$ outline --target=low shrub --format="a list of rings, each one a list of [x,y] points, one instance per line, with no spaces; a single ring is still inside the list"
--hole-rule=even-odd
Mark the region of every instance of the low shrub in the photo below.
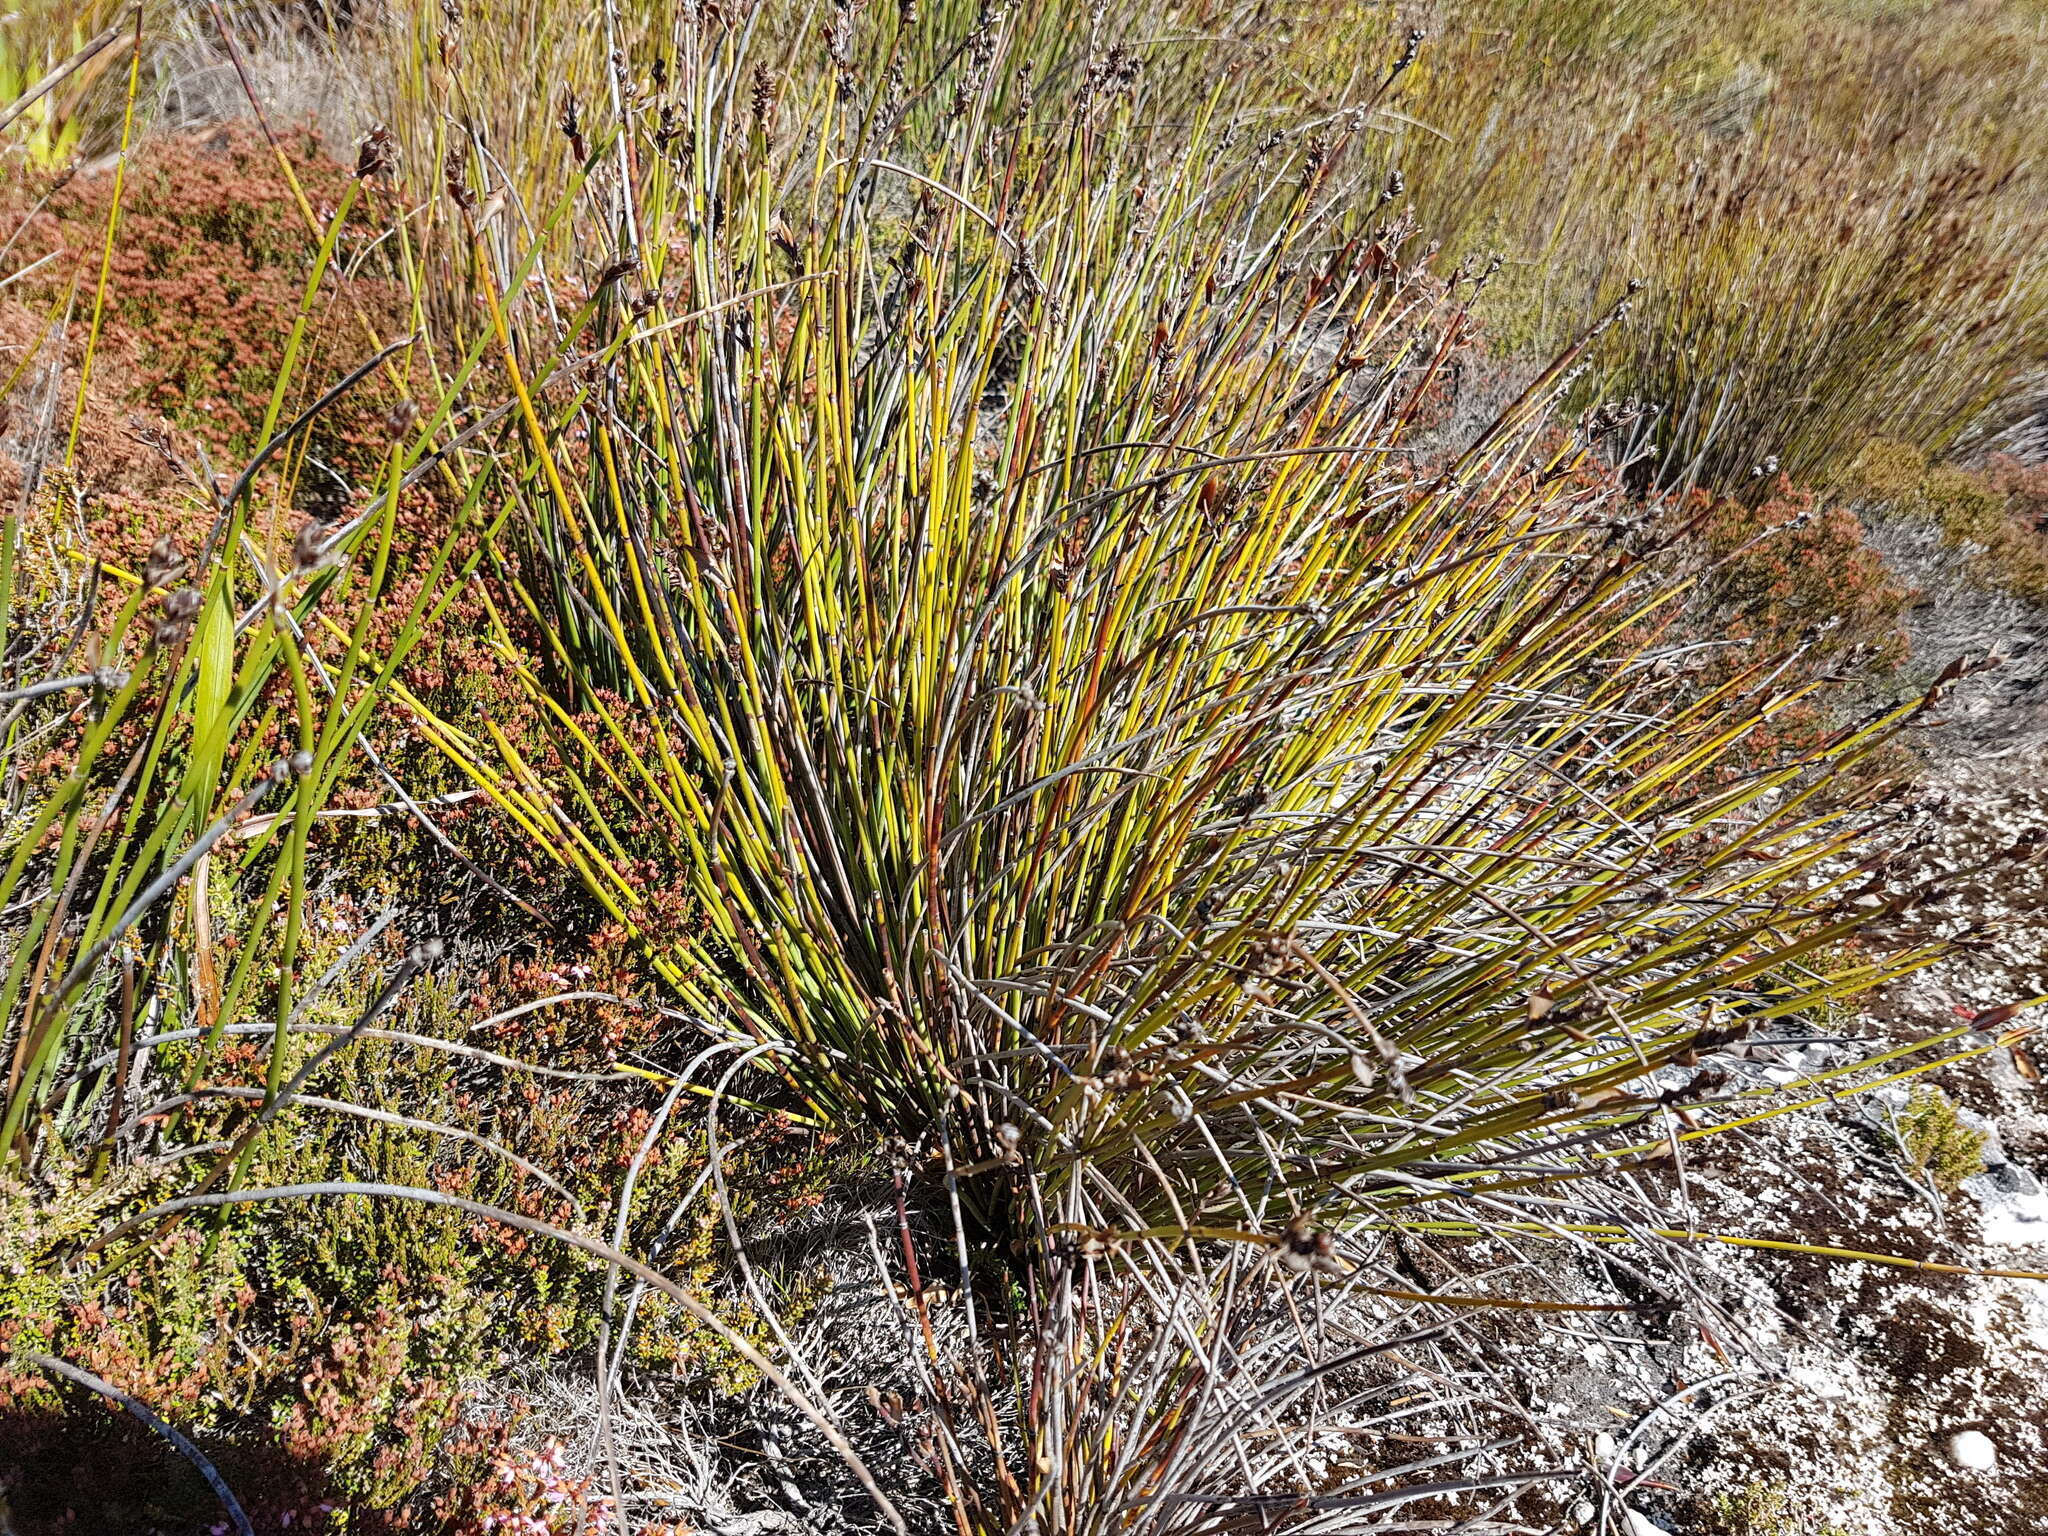
[[[1956,1103],[1936,1085],[1921,1082],[1912,1087],[1907,1104],[1897,1115],[1899,1137],[1910,1165],[1944,1195],[1953,1195],[1965,1179],[1983,1171],[1986,1133],[1967,1128],[1958,1117]]]
[[[1694,492],[1675,513],[1708,569],[1695,600],[1701,631],[1760,654],[1801,653],[1814,674],[1838,665],[1864,678],[1883,677],[1905,660],[1909,643],[1901,621],[1914,597],[1869,545],[1855,510],[1813,491],[1797,489],[1781,474],[1761,500],[1749,501]]]
[[[233,125],[200,134],[149,140],[120,179],[122,194],[93,367],[111,393],[191,434],[227,463],[238,463],[256,449],[320,231],[309,227],[269,147],[253,126]],[[65,175],[48,192],[25,180],[0,199],[0,216],[21,267],[50,256],[9,297],[46,311],[74,287],[89,300],[99,288],[99,260],[113,215],[114,174]],[[354,270],[369,227],[361,215],[342,235],[336,266],[348,269],[319,292],[297,370],[301,390],[283,415],[287,421],[337,379],[405,332],[409,317],[402,290],[373,258],[367,271]],[[374,377],[320,416],[288,461],[303,504],[328,512],[347,506],[356,486],[375,475],[390,436],[381,423],[397,396],[388,378]],[[295,133],[283,145],[307,197],[324,218],[339,202],[348,179],[309,136]],[[72,330],[72,361],[82,354],[87,326]]]
[[[2042,519],[2048,507],[2048,466],[2027,466],[2008,456],[1995,456],[1980,468],[1935,462],[1918,449],[1901,442],[1881,440],[1867,445],[1851,466],[1847,483],[1849,490],[1893,514],[1925,521],[1940,530],[1943,540],[1966,554],[1974,579],[1989,589],[2007,592],[2032,604],[2048,606],[2048,530]]]

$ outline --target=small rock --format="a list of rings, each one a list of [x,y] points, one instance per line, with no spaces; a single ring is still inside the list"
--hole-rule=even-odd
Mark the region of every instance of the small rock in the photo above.
[[[1582,1526],[1592,1522],[1597,1512],[1596,1507],[1591,1500],[1581,1499],[1572,1505],[1571,1516],[1574,1523]]]
[[[1986,1175],[1997,1189],[2005,1193],[2022,1197],[2039,1196],[2044,1192],[2041,1182],[2031,1171],[2020,1164],[2008,1161],[1992,1163],[1987,1159]]]
[[[1633,1509],[1625,1509],[1627,1536],[1671,1536],[1670,1532],[1653,1521],[1647,1516]]]
[[[1967,1470],[1983,1472],[1993,1470],[1997,1462],[1997,1448],[1987,1435],[1975,1430],[1962,1430],[1953,1435],[1948,1442],[1948,1455],[1954,1464]]]
[[[2048,1194],[2038,1192],[2030,1194],[2010,1193],[1988,1173],[1965,1182],[1982,1202],[1980,1218],[1980,1240],[1988,1246],[2034,1247],[2048,1245]]]

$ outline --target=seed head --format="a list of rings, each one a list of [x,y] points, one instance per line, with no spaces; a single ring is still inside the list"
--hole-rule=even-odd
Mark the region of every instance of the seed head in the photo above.
[[[575,157],[579,162],[588,160],[589,156],[581,125],[578,105],[573,92],[565,91],[558,126],[570,145]]]
[[[826,31],[828,58],[842,73],[851,65],[854,33],[854,17],[850,0],[836,0],[834,19]]]
[[[183,569],[184,560],[172,535],[167,533],[158,538],[152,546],[145,560],[143,572],[144,587],[147,591],[163,587]]]
[[[1274,977],[1292,970],[1297,962],[1296,942],[1292,932],[1265,934],[1252,942],[1247,957],[1247,970],[1256,977]]]
[[[461,152],[451,147],[444,162],[444,183],[449,196],[461,210],[470,211],[476,207],[476,198],[469,186]]]
[[[186,587],[166,594],[160,602],[160,616],[153,633],[154,642],[160,647],[176,645],[190,636],[202,603],[202,594],[194,588]]]
[[[1292,1273],[1345,1274],[1348,1268],[1336,1252],[1334,1239],[1329,1232],[1317,1229],[1306,1214],[1296,1214],[1283,1230],[1277,1249],[1279,1264]]]
[[[1264,806],[1269,798],[1269,792],[1263,788],[1255,788],[1227,797],[1220,805],[1225,814],[1235,819],[1247,819]]]
[[[299,529],[295,537],[292,552],[292,568],[295,574],[308,574],[319,569],[327,560],[328,552],[323,539],[324,530],[318,519],[308,519]]]
[[[360,180],[390,176],[396,167],[396,146],[391,134],[383,124],[376,124],[359,143],[355,175]]]
[[[409,398],[400,398],[385,414],[383,424],[390,439],[395,442],[406,436],[418,418],[419,412],[418,406]]]

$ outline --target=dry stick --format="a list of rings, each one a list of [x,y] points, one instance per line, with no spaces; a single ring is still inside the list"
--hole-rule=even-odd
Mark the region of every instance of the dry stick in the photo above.
[[[401,1031],[375,1028],[358,1029],[349,1025],[294,1022],[289,1027],[295,1032],[334,1035],[353,1032],[359,1040],[377,1040],[434,1050],[496,1066],[565,1081],[592,1083],[622,1082],[645,1077],[638,1071],[618,1071],[607,1073],[582,1072],[544,1066],[437,1037]],[[208,1032],[202,1028],[187,1028],[150,1034],[134,1042],[139,1049],[200,1038]],[[248,1022],[226,1025],[220,1033],[231,1036],[275,1034],[275,1022]],[[109,1064],[115,1058],[111,1052],[95,1057],[83,1070],[96,1070]]]
[[[201,1188],[208,1193],[225,1178],[238,1176],[247,1151],[255,1139],[291,1101],[315,1072],[343,1048],[351,1044],[394,1004],[413,978],[441,957],[442,945],[436,938],[414,945],[354,1025],[347,1026],[310,1055],[289,1080],[273,1096],[266,1091],[265,1103],[247,1125],[240,1131]],[[291,1022],[287,1019],[274,1028],[274,1036],[281,1037]]]
[[[611,1351],[611,1312],[616,1293],[617,1269],[607,1265],[596,1357],[596,1378],[599,1395],[599,1428],[615,1505],[624,1503],[610,1409],[616,1371],[613,1364],[626,1349],[625,1327],[622,1323],[618,1351]],[[646,1160],[698,1064],[730,1046],[718,1045],[706,1049],[677,1077],[657,1113],[650,1122],[622,1183],[613,1231],[612,1247],[623,1248],[634,1189]]]
[[[46,1372],[60,1376],[110,1399],[134,1415],[181,1453],[195,1467],[224,1507],[239,1536],[256,1536],[245,1512],[217,1470],[189,1439],[139,1400],[92,1373],[67,1361],[40,1353],[26,1352],[22,1357]]]
[[[397,906],[388,906],[374,921],[357,936],[343,952],[298,1000],[287,1020],[288,1026],[296,1026],[325,991],[340,975],[365,955],[377,938],[399,914]]]
[[[234,505],[248,489],[265,463],[299,434],[323,411],[338,401],[390,356],[417,343],[421,338],[414,332],[386,346],[341,379],[260,447],[227,491],[219,496],[215,523],[209,533],[200,563],[206,563]]]
[[[706,1117],[706,1157],[732,1253],[759,1314],[811,1389],[823,1397],[826,1388],[788,1335],[759,1282],[737,1222],[723,1170],[724,1154],[718,1135],[718,1108],[732,1079],[758,1056],[790,1048],[777,1041],[767,1041],[746,1050],[724,1073],[712,1094]]]
[[[263,775],[220,820],[207,829],[186,853],[139,895],[108,931],[65,975],[45,1008],[45,1014],[61,1006],[93,971],[109,951],[157,900],[180,883],[204,855],[277,783],[289,776],[290,770],[281,762]]]
[[[60,245],[42,257],[0,279],[0,290],[22,278],[69,253],[66,247]],[[0,255],[4,255],[6,247],[0,245]],[[40,204],[35,211],[40,212]]]
[[[116,811],[147,755],[147,739],[133,751],[99,813],[88,818],[81,851],[60,892],[52,886],[55,903],[29,980],[23,1010],[23,1025],[8,1073],[6,1092],[10,1097],[23,1082],[25,1072],[37,1076],[35,1063],[45,1049],[40,1030],[54,1024],[57,1009],[69,992],[62,993],[48,1009],[41,1007],[42,989],[48,967],[61,952],[59,947],[71,905],[102,837],[115,819]]]
[[[619,1327],[617,1347],[612,1350],[610,1373],[607,1390],[617,1394],[638,1309],[647,1289],[644,1284],[637,1284],[628,1297]],[[667,1241],[709,1181],[710,1175],[707,1167],[698,1174],[649,1243],[650,1258]]]
[[[273,131],[252,84],[240,52],[218,4],[213,0],[207,0],[207,7],[213,18],[225,49],[266,141],[282,171],[303,218],[317,232],[318,222],[299,182]]]
[[[117,23],[100,33],[47,75],[35,86],[0,113],[0,129],[4,129],[66,78],[124,35],[122,27]]]
[[[104,241],[102,245],[84,351],[79,367],[79,385],[65,446],[63,466],[67,472],[73,467],[85,414],[93,368],[105,314],[128,165],[135,146],[133,134],[142,55],[143,9],[138,3],[133,12],[133,31],[127,86]],[[73,278],[74,296],[83,275],[82,271]],[[60,361],[57,381],[61,384],[62,369]]]
[[[83,674],[47,679],[37,683],[5,692],[0,692],[0,704],[9,704],[28,701],[58,692],[80,687],[91,686],[101,681],[98,673]]]
[[[107,1145],[103,1157],[110,1158],[118,1149],[118,1139],[124,1111],[127,1082],[132,1060],[135,1017],[135,987],[134,964],[131,956],[123,956],[120,986],[120,1013],[116,1067],[108,1120]]]
[[[1501,1488],[1516,1488],[1542,1481],[1577,1478],[1585,1475],[1577,1468],[1553,1468],[1415,1486],[1367,1496],[1303,1496],[1296,1494],[1202,1494],[1173,1492],[1157,1496],[1164,1505],[1240,1506],[1294,1509],[1303,1508],[1316,1512],[1348,1510],[1359,1513],[1452,1494]]]
[[[908,1536],[908,1528],[894,1504],[881,1492],[868,1468],[820,1409],[809,1400],[752,1343],[676,1282],[596,1239],[539,1220],[440,1191],[401,1185],[336,1181],[210,1193],[177,1198],[158,1205],[110,1230],[95,1246],[106,1246],[154,1221],[186,1210],[331,1195],[361,1195],[414,1201],[451,1208],[485,1220],[495,1221],[534,1235],[549,1237],[634,1275],[669,1296],[695,1321],[712,1331],[771,1383],[812,1423],[856,1477],[899,1536]]]
[[[419,807],[460,805],[478,797],[482,791],[471,789],[427,797],[417,802],[393,801],[366,808],[329,808],[313,813],[315,821],[358,819],[372,820],[396,816]],[[236,833],[238,840],[248,841],[262,835],[286,817],[282,814],[269,814],[252,818]]]
[[[906,1273],[914,1311],[920,1325],[934,1381],[941,1369],[941,1358],[926,1299],[907,1211],[905,1171],[900,1165],[892,1175],[899,1237],[906,1265]],[[970,1536],[965,1508],[953,1470],[950,1418],[942,1415],[941,1422],[946,1425],[949,1454],[938,1460],[938,1468],[960,1536]]]
[[[1607,1467],[1603,1469],[1600,1477],[1601,1497],[1599,1528],[1605,1528],[1613,1506],[1618,1476],[1623,1464],[1623,1459],[1647,1426],[1660,1415],[1688,1397],[1738,1374],[1731,1368],[1683,1386],[1654,1405],[1638,1419],[1615,1449]]]
[[[1694,1434],[1700,1430],[1708,1416],[1721,1410],[1754,1401],[1776,1389],[1781,1384],[1774,1380],[1767,1380],[1759,1385],[1744,1391],[1733,1392],[1702,1408],[1697,1416],[1683,1429],[1676,1432],[1663,1448],[1637,1466],[1627,1468],[1632,1473],[1627,1486],[1632,1490],[1639,1486],[1655,1486],[1650,1480],[1671,1458],[1690,1443]],[[1621,1468],[1616,1468],[1616,1476],[1620,1475]]]
[[[581,1205],[572,1192],[536,1165],[489,1138],[457,1126],[338,1099],[302,1093],[293,1095],[291,1103],[302,1107],[325,1110],[403,1128],[418,1130],[463,1141],[495,1154],[561,1196],[581,1219]],[[261,1103],[269,1096],[266,1088],[240,1085],[215,1085],[180,1094],[143,1109],[118,1127],[126,1131],[170,1112],[209,1098]]]

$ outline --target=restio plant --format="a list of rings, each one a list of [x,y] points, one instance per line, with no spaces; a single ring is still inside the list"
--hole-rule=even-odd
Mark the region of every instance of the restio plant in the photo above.
[[[749,1093],[825,1124],[887,1137],[1013,1263],[1089,1234],[1276,1241],[1285,1215],[1430,1223],[1513,1209],[1527,1177],[1487,1171],[1591,1128],[1626,1146],[1645,1113],[1711,1095],[1711,1075],[1668,1090],[1649,1075],[1924,957],[1911,943],[1819,977],[1798,968],[1869,925],[1867,851],[1883,786],[1841,780],[1918,701],[1843,728],[1807,755],[1710,774],[1813,685],[1783,686],[1771,655],[1701,688],[1658,638],[1683,589],[1649,580],[1657,539],[1593,458],[1629,415],[1610,407],[1557,434],[1546,417],[1603,321],[1460,451],[1419,463],[1403,445],[1443,404],[1485,272],[1433,269],[1390,184],[1360,184],[1349,122],[1297,149],[1242,130],[1228,91],[1161,136],[1136,58],[1104,29],[1069,62],[1022,18],[990,12],[935,49],[939,20],[843,14],[824,44],[706,15],[647,38],[623,120],[580,105],[558,127],[583,165],[517,240],[501,211],[526,194],[466,150],[442,162],[401,141],[398,163],[434,165],[456,207],[447,229],[477,288],[465,332],[490,339],[514,400],[493,416],[495,454],[461,458],[470,500],[499,507],[482,567],[500,653],[530,690],[519,725],[414,716],[520,828],[638,939],[677,1007],[711,1040],[750,1059]],[[574,308],[541,275],[568,261],[592,276]],[[1914,930],[1911,895],[1879,904],[1895,934]],[[1048,118],[1039,78],[1066,81],[1065,109]]]
[[[1404,173],[1420,224],[1454,258],[1503,258],[1493,328],[1513,350],[1559,345],[1588,312],[1636,281],[1645,288],[1629,319],[1610,335],[1587,391],[1641,396],[1665,407],[1640,430],[1657,455],[1641,475],[1730,493],[1781,467],[1803,486],[1835,482],[1871,435],[1899,438],[1937,456],[2037,397],[2048,274],[2042,267],[2041,120],[2020,105],[2038,93],[2048,58],[2037,7],[1988,0],[1941,6],[1846,5],[1837,0],[1742,0],[1709,9],[1662,0],[1446,0],[1421,6],[1355,1],[1286,10],[1288,79],[1314,113],[1339,112],[1373,95],[1381,61],[1412,28],[1427,33],[1416,67],[1382,103],[1373,158]]]

